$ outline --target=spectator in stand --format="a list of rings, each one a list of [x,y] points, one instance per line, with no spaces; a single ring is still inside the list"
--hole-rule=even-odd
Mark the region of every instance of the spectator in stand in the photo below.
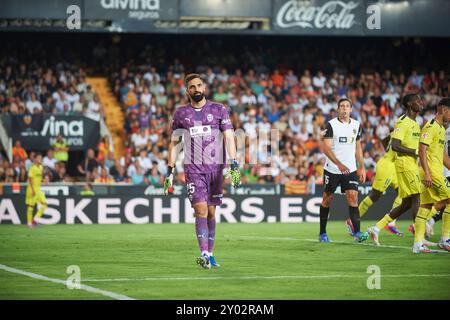
[[[299,133],[302,127],[302,124],[300,122],[298,117],[292,117],[289,122],[289,126],[292,132],[295,134]],[[305,129],[306,131],[306,126]]]
[[[145,104],[141,104],[138,116],[139,121],[139,125],[141,129],[146,129],[150,128],[151,111],[150,113],[149,108]]]
[[[369,151],[365,151],[363,156],[363,160],[366,171],[370,166],[375,167],[376,165],[376,163],[370,155],[370,153]]]
[[[31,95],[31,99],[27,101],[26,106],[27,109],[30,114],[43,112],[42,111],[42,106],[41,102],[37,99],[37,97],[35,93],[32,93]]]
[[[87,105],[86,100],[84,96],[80,96],[79,100],[74,102],[73,105],[72,111],[76,114],[81,114],[86,112],[87,110]]]
[[[90,103],[93,99],[95,94],[92,90],[90,85],[87,85],[86,88],[86,90],[84,94],[84,98],[86,102],[86,103]]]
[[[130,175],[132,182],[134,185],[143,184],[144,182],[144,176],[145,174],[139,163],[140,162],[136,160],[134,164],[134,167],[135,169],[131,171],[131,175]]]
[[[213,100],[219,103],[226,103],[228,100],[228,93],[226,92],[224,92],[224,90],[223,86],[220,85],[217,89],[217,93],[216,91],[213,96]]]
[[[47,167],[52,170],[55,170],[55,165],[58,161],[58,160],[54,158],[53,151],[54,150],[50,149],[47,151],[47,155],[43,158],[43,166],[46,167]]]
[[[127,176],[124,167],[120,165],[117,165],[117,175],[114,176],[115,181],[121,183],[126,183],[130,181],[130,180]]]
[[[109,145],[109,141],[108,136],[104,136],[100,138],[100,141],[97,147],[98,150],[97,155],[97,161],[100,162],[104,162],[106,159],[106,155],[109,155],[110,151],[109,150],[110,146]]]
[[[381,118],[379,123],[376,128],[375,132],[377,136],[380,140],[382,140],[387,137],[390,133],[390,129],[386,122],[384,118]]]
[[[88,149],[86,157],[82,163],[77,166],[77,168],[79,173],[85,176],[86,181],[93,181],[94,179],[94,170],[96,170],[98,166],[98,163],[95,157],[95,153],[93,149],[91,148],[89,149]]]
[[[103,167],[102,166],[100,176],[96,178],[94,182],[97,183],[102,183],[106,184],[115,182],[115,181],[109,174],[107,168]]]
[[[153,167],[150,172],[145,178],[145,182],[146,184],[155,185],[161,185],[163,180],[162,176],[159,173],[157,167]]]
[[[152,163],[148,156],[147,151],[145,150],[141,150],[137,159],[138,162],[144,173],[144,174],[152,168]]]
[[[149,89],[146,85],[143,90],[143,92],[140,96],[140,101],[141,105],[143,105],[148,108],[152,107],[151,106],[152,95],[149,91]]]
[[[318,71],[316,76],[313,77],[312,82],[313,86],[315,90],[319,90],[323,88],[325,84],[326,80],[326,77],[324,76],[322,71]]]
[[[98,95],[96,93],[93,98],[88,104],[88,106],[86,112],[88,114],[98,115],[102,115],[103,117],[103,109]]]
[[[56,101],[55,106],[56,112],[61,113],[68,113],[72,111],[71,108],[71,106],[69,102],[66,97],[66,94],[60,89],[58,91],[56,96],[54,96]]]
[[[52,146],[52,147],[54,151],[54,156],[57,161],[61,161],[67,163],[69,158],[69,149],[67,143],[64,138],[62,134],[58,134],[57,139],[53,145]]]
[[[27,171],[24,165],[19,167],[21,168],[20,169],[17,178],[16,182],[20,182],[22,183],[27,182],[28,178]]]
[[[25,160],[27,159],[28,155],[24,148],[22,147],[21,142],[20,140],[16,140],[15,144],[13,148],[12,155],[13,153],[13,158],[19,157],[20,159]]]
[[[135,150],[138,150],[145,149],[149,141],[149,135],[147,134],[145,129],[140,129],[139,132],[139,134],[133,134],[132,139],[133,146]]]
[[[81,196],[93,196],[95,195],[95,191],[94,193],[92,185],[91,183],[87,183],[83,186],[83,190],[80,193]]]
[[[241,98],[241,103],[244,105],[256,105],[257,103],[256,97],[255,96],[250,88],[246,88],[244,96],[243,94]]]

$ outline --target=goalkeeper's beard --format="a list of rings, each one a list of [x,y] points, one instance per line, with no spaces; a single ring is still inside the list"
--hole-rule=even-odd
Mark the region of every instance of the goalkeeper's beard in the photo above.
[[[197,93],[193,95],[189,94],[190,99],[195,102],[197,103],[201,101],[205,97],[203,93]]]

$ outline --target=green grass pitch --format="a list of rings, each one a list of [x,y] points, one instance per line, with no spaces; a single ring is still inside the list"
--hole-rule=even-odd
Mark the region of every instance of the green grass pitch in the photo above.
[[[215,252],[216,259],[223,267],[210,270],[201,269],[195,262],[198,252],[194,226],[186,224],[108,225],[59,225],[43,226],[30,230],[23,226],[0,225],[0,286],[0,299],[110,299],[111,297],[81,289],[70,290],[63,284],[34,278],[4,270],[5,266],[55,279],[66,280],[70,275],[66,273],[68,265],[77,265],[81,269],[81,284],[137,299],[329,299],[450,299],[450,254],[446,252],[435,254],[413,255],[411,251],[412,236],[407,230],[408,222],[399,222],[400,229],[406,232],[402,239],[382,230],[381,237],[382,247],[375,247],[369,239],[365,245],[353,244],[347,233],[343,222],[329,222],[328,233],[335,243],[327,244],[317,243],[318,224],[309,223],[295,224],[218,224]],[[378,265],[381,273],[381,289],[368,289],[367,282],[369,275],[367,268],[371,265]],[[436,235],[430,240],[438,240],[441,223],[435,226]],[[372,222],[364,221],[361,226],[365,229]]]

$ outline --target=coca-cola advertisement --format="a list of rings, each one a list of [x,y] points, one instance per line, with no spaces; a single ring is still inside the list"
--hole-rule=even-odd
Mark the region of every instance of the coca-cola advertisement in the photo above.
[[[291,32],[299,34],[334,34],[357,35],[363,32],[365,23],[362,19],[366,4],[362,1],[355,1],[315,0],[308,1],[296,0],[274,0],[274,8],[273,21],[274,29],[283,32]]]

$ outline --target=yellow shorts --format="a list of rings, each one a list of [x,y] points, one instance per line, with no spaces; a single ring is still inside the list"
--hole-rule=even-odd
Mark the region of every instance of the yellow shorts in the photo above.
[[[39,203],[42,204],[46,204],[46,198],[45,194],[41,191],[37,191],[34,197],[31,196],[31,192],[27,192],[26,195],[26,205],[29,206],[34,206]]]
[[[401,199],[406,198],[414,194],[420,194],[420,186],[421,184],[418,170],[411,170],[409,171],[397,172],[398,187],[398,194]]]
[[[383,193],[390,187],[394,189],[398,188],[397,174],[396,172],[394,163],[387,161],[379,160],[376,167],[376,174],[373,181],[372,188]]]
[[[420,199],[420,204],[433,204],[440,201],[445,200],[450,198],[450,184],[443,174],[439,175],[432,175],[432,187],[428,188],[421,182]],[[423,182],[424,173],[422,169],[420,171],[420,178]]]

